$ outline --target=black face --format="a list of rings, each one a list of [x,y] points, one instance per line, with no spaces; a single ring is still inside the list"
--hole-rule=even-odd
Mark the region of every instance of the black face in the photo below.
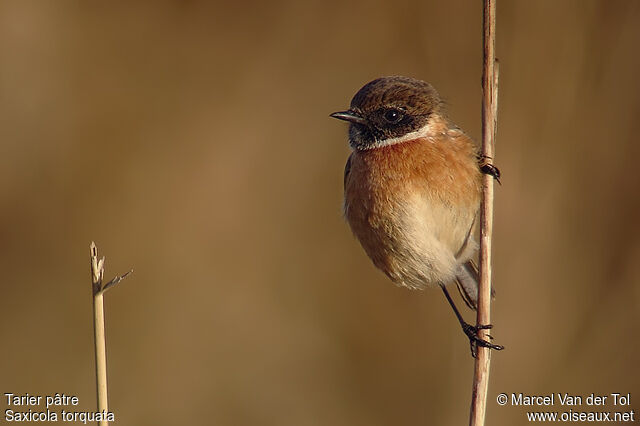
[[[426,124],[428,116],[426,115],[417,116],[408,112],[407,106],[403,105],[396,105],[394,106],[382,107],[373,111],[364,111],[351,109],[366,120],[366,124],[351,123],[349,131],[350,142],[355,149],[365,149],[376,145],[388,139],[399,137],[416,130],[422,127]]]
[[[433,87],[425,82],[405,77],[385,77],[370,82],[357,92],[351,103],[351,108],[347,111],[332,114],[333,117],[351,122],[349,133],[350,145],[355,149],[368,149],[384,145],[385,141],[394,138],[400,137],[424,127],[432,114],[439,112],[441,102],[437,93]]]

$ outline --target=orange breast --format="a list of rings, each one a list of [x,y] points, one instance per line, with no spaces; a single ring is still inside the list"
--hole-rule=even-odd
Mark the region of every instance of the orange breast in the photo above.
[[[468,137],[459,131],[450,131],[436,137],[419,139],[375,149],[353,152],[350,161],[350,171],[345,182],[345,216],[353,231],[374,263],[396,282],[405,280],[402,276],[406,270],[420,267],[407,264],[407,258],[420,258],[423,253],[413,253],[418,250],[426,251],[424,268],[448,270],[455,266],[441,264],[454,257],[464,243],[480,203],[481,179],[474,145]],[[428,242],[414,241],[419,233],[426,233],[425,238],[429,237],[442,244],[437,250],[451,251],[440,259],[437,255],[428,253],[434,244]],[[410,215],[428,215],[434,214],[423,223],[420,218],[411,218]],[[426,273],[413,271],[418,275]]]

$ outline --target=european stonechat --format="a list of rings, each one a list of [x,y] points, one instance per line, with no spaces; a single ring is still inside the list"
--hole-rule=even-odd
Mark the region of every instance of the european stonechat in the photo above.
[[[488,325],[473,326],[464,321],[445,286],[455,280],[465,303],[475,310],[478,298],[478,272],[472,260],[478,246],[473,235],[481,199],[481,177],[483,172],[499,177],[497,169],[481,162],[473,141],[459,128],[448,121],[439,94],[429,83],[406,77],[395,76],[380,78],[369,82],[356,93],[348,110],[332,113],[331,117],[349,122],[349,142],[352,152],[347,161],[344,176],[344,214],[353,232],[374,264],[398,285],[420,290],[436,283],[443,291],[470,342],[472,355],[476,355],[477,345],[499,350],[504,348],[477,337],[478,330],[492,327]]]

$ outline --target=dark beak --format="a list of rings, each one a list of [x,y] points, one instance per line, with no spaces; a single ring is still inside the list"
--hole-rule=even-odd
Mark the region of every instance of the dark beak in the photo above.
[[[349,122],[357,124],[365,125],[367,124],[366,120],[355,112],[350,110],[345,111],[341,111],[330,114],[330,117]]]

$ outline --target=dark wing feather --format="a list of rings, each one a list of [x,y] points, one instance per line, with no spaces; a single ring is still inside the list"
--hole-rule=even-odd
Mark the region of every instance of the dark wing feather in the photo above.
[[[351,164],[352,154],[351,154],[348,159],[345,166],[344,175],[343,186],[344,184],[344,189],[346,189],[347,180],[351,169]]]

